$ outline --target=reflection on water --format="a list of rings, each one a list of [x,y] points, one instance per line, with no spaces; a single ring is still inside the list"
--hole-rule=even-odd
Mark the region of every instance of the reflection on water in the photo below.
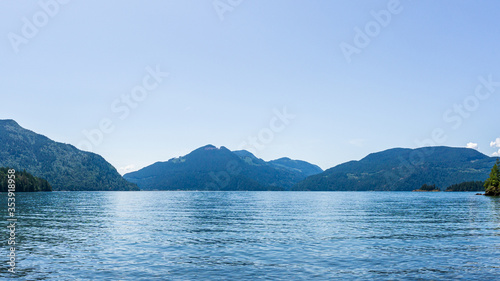
[[[428,280],[444,279],[489,280],[500,278],[500,199],[476,196],[472,193],[428,193],[336,192],[330,193],[266,192],[55,192],[53,193],[17,194],[17,260],[18,278],[30,280],[213,280],[375,279],[390,280],[406,278]],[[7,254],[7,241],[2,237],[0,253],[4,258]],[[12,277],[3,266],[0,278]],[[1,206],[6,206],[6,195],[2,194]],[[5,218],[0,224],[5,231],[7,223]],[[6,208],[2,207],[2,217],[6,218]],[[0,234],[8,238],[7,230]]]

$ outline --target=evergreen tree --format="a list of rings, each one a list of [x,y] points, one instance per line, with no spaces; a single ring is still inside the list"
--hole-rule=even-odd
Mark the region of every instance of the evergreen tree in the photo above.
[[[498,158],[496,162],[491,171],[489,177],[486,181],[484,187],[485,185],[486,192],[485,190],[485,195],[492,196],[500,196],[500,173],[499,169],[500,161]]]

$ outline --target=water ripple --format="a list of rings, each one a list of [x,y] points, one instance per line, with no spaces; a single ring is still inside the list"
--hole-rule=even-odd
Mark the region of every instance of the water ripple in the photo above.
[[[500,279],[500,200],[466,193],[427,193],[340,192],[326,193],[238,192],[54,192],[52,193],[18,194],[17,262],[19,279],[32,280],[318,280],[342,279],[369,280],[440,280],[444,279],[483,280]],[[1,255],[7,256],[6,239],[0,239]],[[0,278],[9,279],[13,276],[4,270],[0,274]],[[6,205],[6,197],[4,193],[0,204]],[[5,231],[7,223],[5,219],[0,225]]]

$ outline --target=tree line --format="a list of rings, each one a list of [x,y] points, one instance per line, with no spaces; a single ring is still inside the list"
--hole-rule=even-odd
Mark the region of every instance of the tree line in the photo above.
[[[14,180],[15,190],[17,192],[27,192],[48,191],[52,191],[52,188],[48,181],[34,176],[25,171],[16,171]],[[9,181],[8,172],[10,168],[0,168],[0,192],[8,192]]]
[[[499,169],[500,161],[498,158],[497,160],[490,173],[490,174],[489,178],[485,181],[484,185],[485,189],[485,195],[490,196],[500,196],[500,173]]]

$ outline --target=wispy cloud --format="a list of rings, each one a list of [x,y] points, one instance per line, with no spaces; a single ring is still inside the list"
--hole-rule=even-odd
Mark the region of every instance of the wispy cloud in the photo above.
[[[492,147],[500,147],[500,138],[496,138],[496,140],[491,142],[490,145]]]
[[[476,143],[470,142],[468,143],[467,143],[466,147],[472,149],[478,149],[478,144]]]
[[[500,148],[500,142],[500,138],[496,138],[496,140],[491,142],[490,143],[490,147]],[[500,156],[500,149],[498,151],[493,153],[492,156],[496,157]]]
[[[366,140],[361,138],[356,138],[358,139],[351,139],[349,142],[349,144],[357,147],[363,147],[365,144]]]
[[[136,170],[136,166],[133,164],[129,164],[131,165],[128,165],[124,167],[120,167],[118,168],[118,172],[122,175],[126,174],[127,173],[132,172]]]

